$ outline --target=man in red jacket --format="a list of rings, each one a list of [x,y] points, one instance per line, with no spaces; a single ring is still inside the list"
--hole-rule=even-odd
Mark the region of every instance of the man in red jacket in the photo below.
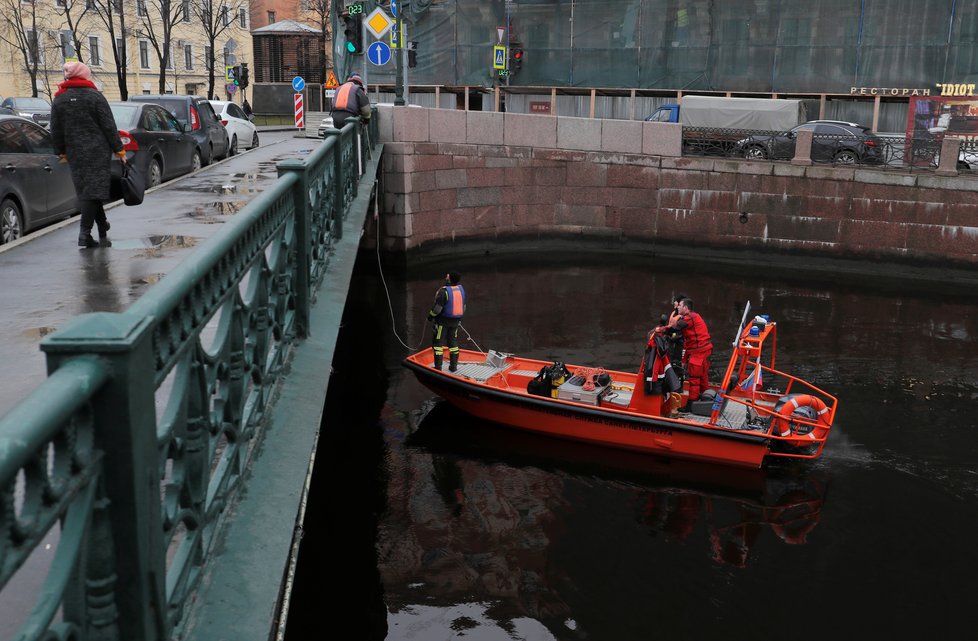
[[[677,303],[676,308],[669,319],[669,327],[674,327],[682,332],[684,345],[683,363],[689,385],[689,394],[688,399],[690,403],[698,399],[703,390],[707,389],[709,384],[708,376],[712,346],[711,339],[705,322],[701,316],[692,310],[693,302],[691,298],[685,298]],[[688,405],[680,411],[688,411]]]

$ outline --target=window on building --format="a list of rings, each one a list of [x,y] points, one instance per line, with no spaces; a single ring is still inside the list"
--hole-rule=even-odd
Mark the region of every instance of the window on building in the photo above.
[[[126,61],[126,51],[125,40],[121,37],[117,37],[115,40],[115,45],[117,54],[120,61]]]
[[[183,0],[182,5],[182,18],[183,22],[190,22],[191,20],[190,0]]]
[[[63,59],[72,58],[76,58],[77,56],[71,31],[62,31],[59,35],[59,47],[61,51]]]
[[[90,36],[88,39],[90,64],[93,66],[101,66],[101,55],[99,38],[96,36]]]
[[[247,27],[247,10],[244,8],[239,8],[239,26],[244,29],[248,28]]]
[[[88,9],[95,9],[95,0],[85,0],[85,8]]]
[[[226,47],[224,47],[222,55],[222,65],[225,67],[229,65],[230,50]]]
[[[36,62],[43,63],[43,52],[39,35],[35,30],[26,30],[25,33],[27,48],[28,63]]]
[[[67,3],[66,0],[57,0],[55,4],[59,7],[65,7]]]
[[[121,15],[123,12],[123,0],[112,0],[112,9],[117,15]]]
[[[137,14],[142,17],[148,16],[148,12],[146,2],[145,0],[137,0]]]
[[[185,67],[188,71],[194,69],[193,50],[193,46],[189,44],[184,45],[184,51]]]
[[[274,11],[269,11],[267,12],[268,22],[270,24],[272,24],[276,22],[276,12]]]
[[[144,39],[138,41],[139,51],[139,60],[141,69],[150,69],[149,54],[149,42]]]
[[[222,4],[220,8],[220,16],[221,22],[225,27],[230,25],[231,20],[229,10],[227,5]]]

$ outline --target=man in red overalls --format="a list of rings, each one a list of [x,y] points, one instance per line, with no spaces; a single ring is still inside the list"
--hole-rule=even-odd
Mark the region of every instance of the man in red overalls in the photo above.
[[[678,303],[669,320],[669,326],[679,329],[683,333],[684,344],[683,363],[689,385],[689,403],[698,399],[703,390],[707,389],[709,384],[708,377],[712,345],[709,333],[704,320],[698,313],[692,311],[693,301],[689,298],[685,298]],[[688,411],[689,404],[679,411]]]

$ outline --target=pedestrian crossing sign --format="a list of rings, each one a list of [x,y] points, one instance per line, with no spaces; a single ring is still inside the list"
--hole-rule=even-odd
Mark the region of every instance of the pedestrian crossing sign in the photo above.
[[[506,68],[506,46],[494,46],[494,52],[493,69],[502,69]]]

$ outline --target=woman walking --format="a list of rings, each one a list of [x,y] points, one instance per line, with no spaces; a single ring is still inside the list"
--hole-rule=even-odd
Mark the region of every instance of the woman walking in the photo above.
[[[96,224],[102,246],[112,246],[106,235],[110,227],[102,204],[111,198],[111,157],[114,152],[125,164],[126,155],[110,108],[107,101],[91,80],[91,70],[82,62],[72,61],[63,64],[65,82],[61,83],[52,103],[51,128],[55,150],[64,162],[68,162],[79,203],[81,216],[78,246],[85,248],[98,247],[100,243],[91,236],[92,228]]]

